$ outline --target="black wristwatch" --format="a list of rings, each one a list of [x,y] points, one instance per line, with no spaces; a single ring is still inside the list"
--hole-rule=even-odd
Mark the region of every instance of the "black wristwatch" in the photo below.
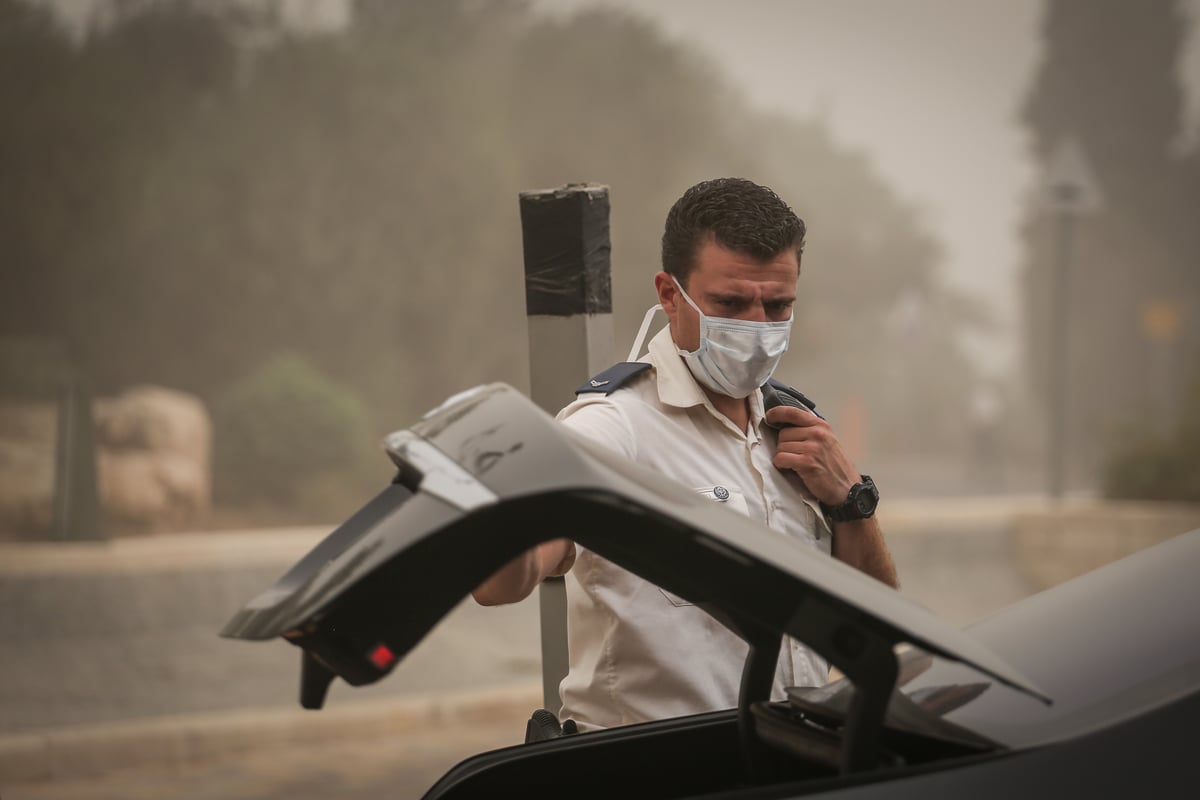
[[[821,508],[830,520],[840,522],[867,519],[874,515],[879,499],[879,493],[871,477],[867,475],[860,475],[860,481],[852,486],[845,501],[839,505],[833,506],[821,502]]]

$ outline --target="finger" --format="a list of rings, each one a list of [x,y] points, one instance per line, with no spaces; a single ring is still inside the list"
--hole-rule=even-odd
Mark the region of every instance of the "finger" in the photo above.
[[[765,419],[773,424],[784,424],[803,427],[824,423],[822,419],[810,411],[790,406],[779,405],[768,410],[765,415]]]
[[[781,441],[776,449],[776,454],[804,455],[818,462],[828,459],[830,455],[830,450],[823,442],[811,437],[802,437],[786,441]]]
[[[811,443],[820,447],[829,447],[836,443],[836,437],[827,425],[814,425],[806,427],[794,426],[780,429],[777,440],[779,447],[794,443]]]
[[[794,441],[781,443],[773,457],[772,462],[777,468],[788,468],[810,474],[823,473],[834,475],[852,475],[853,467],[840,451],[817,442],[810,441]]]
[[[815,456],[807,452],[778,450],[774,456],[772,463],[777,469],[789,469],[802,474],[810,473],[818,468],[818,462]]]

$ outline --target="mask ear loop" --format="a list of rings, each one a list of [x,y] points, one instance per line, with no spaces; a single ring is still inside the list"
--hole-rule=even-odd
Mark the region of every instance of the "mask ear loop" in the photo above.
[[[656,312],[662,310],[661,304],[655,304],[645,314],[631,350],[627,359],[628,362],[636,361],[641,351],[641,347],[644,341],[652,320]]]

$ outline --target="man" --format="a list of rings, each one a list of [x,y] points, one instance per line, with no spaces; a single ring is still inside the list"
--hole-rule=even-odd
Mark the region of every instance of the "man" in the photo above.
[[[803,545],[839,559],[894,587],[897,577],[874,514],[874,485],[856,470],[827,422],[807,409],[780,405],[765,413],[760,387],[770,378],[788,344],[805,233],[804,224],[772,190],[742,179],[717,179],[692,186],[669,211],[663,237],[662,270],[653,277],[658,300],[670,324],[651,340],[644,366],[590,382],[602,390],[584,393],[557,416],[574,430],[755,519]],[[548,541],[509,564],[472,593],[484,605],[520,601],[546,577],[567,574],[570,671],[561,686],[562,718],[574,718],[582,731],[735,706],[747,645],[706,613],[567,540]],[[789,639],[781,650],[772,698],[782,700],[784,686],[825,684],[829,667],[815,653]]]

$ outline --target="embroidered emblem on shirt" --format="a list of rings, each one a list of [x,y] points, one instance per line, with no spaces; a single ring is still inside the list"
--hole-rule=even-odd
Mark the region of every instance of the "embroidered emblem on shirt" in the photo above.
[[[611,381],[606,380],[602,381],[598,381],[593,379],[589,382],[592,387],[599,387],[607,384]]]

